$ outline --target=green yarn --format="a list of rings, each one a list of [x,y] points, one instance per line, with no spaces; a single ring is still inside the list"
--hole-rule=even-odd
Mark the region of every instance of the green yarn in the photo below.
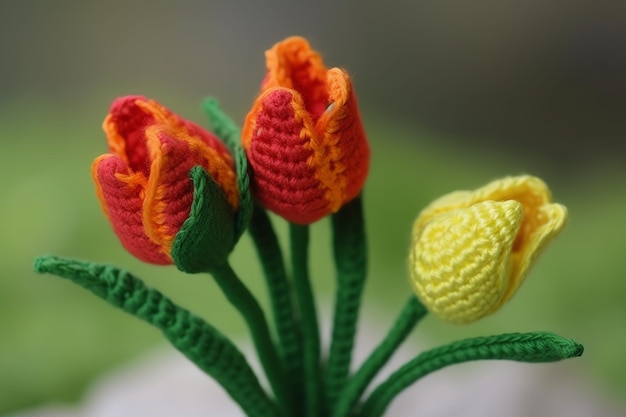
[[[305,417],[321,417],[324,409],[322,379],[320,364],[320,338],[318,321],[313,291],[311,285],[308,266],[309,226],[290,223],[290,236],[294,286],[297,301],[300,308],[303,343],[303,364],[305,395]]]
[[[254,297],[236,276],[231,267],[225,264],[220,269],[212,271],[216,280],[231,303],[240,311],[248,325],[260,358],[271,386],[280,404],[288,409],[292,409],[293,398],[290,397],[282,365],[278,358],[263,312]],[[213,98],[207,98],[203,103],[203,108],[209,119],[214,133],[221,139],[231,152],[234,159],[238,182],[238,187],[240,195],[239,208],[236,214],[234,238],[235,244],[248,227],[252,215],[253,205],[249,182],[248,163],[245,153],[240,143],[240,130],[237,126],[221,109],[217,100]]]
[[[240,200],[235,223],[235,244],[245,231],[249,224],[253,208],[253,203],[250,188],[247,157],[240,143],[240,129],[221,109],[218,102],[215,98],[206,98],[203,103],[203,108],[209,119],[214,133],[229,149],[234,158],[235,166],[238,182],[238,187]]]
[[[202,107],[209,119],[212,128],[212,132],[225,144],[232,153],[238,148],[240,148],[240,129],[228,115],[222,110],[218,100],[213,97],[207,97],[202,103]]]
[[[290,381],[302,381],[302,339],[300,329],[300,324],[294,310],[291,284],[288,279],[282,253],[277,236],[267,213],[261,206],[255,204],[250,224],[248,230],[252,238],[260,259],[269,293],[275,327],[279,342],[281,356],[285,366],[285,370]],[[289,384],[295,399],[296,404],[302,405],[303,389],[302,384]]]
[[[427,314],[427,310],[415,296],[411,296],[401,311],[399,316],[394,323],[392,327],[383,340],[374,350],[361,366],[356,373],[349,381],[345,388],[341,393],[339,400],[332,414],[333,417],[347,417],[352,409],[355,405],[373,379],[383,367],[421,319]]]
[[[330,350],[325,377],[326,399],[329,409],[332,410],[337,399],[346,382],[350,367],[358,317],[367,270],[367,257],[365,228],[361,195],[339,209],[332,217],[334,259],[337,271],[337,286],[334,311],[334,317]]]
[[[220,187],[202,167],[196,165],[190,172],[190,177],[194,185],[194,196],[189,216],[175,237],[172,247],[171,256],[179,270],[188,273],[196,273],[205,272],[224,262],[234,247],[234,220],[232,211]]]
[[[333,235],[332,246],[337,279],[331,342],[327,362],[322,367],[320,334],[314,295],[309,274],[309,225],[290,224],[290,255],[294,282],[289,280],[279,242],[267,212],[253,201],[246,155],[240,143],[240,128],[222,111],[216,99],[206,99],[203,106],[215,133],[231,152],[235,167],[239,197],[239,208],[234,214],[221,188],[202,167],[196,166],[189,173],[195,189],[190,214],[174,238],[170,254],[179,270],[189,273],[210,272],[224,294],[245,320],[275,400],[266,393],[244,357],[231,341],[208,323],[175,304],[156,290],[148,288],[136,277],[115,267],[49,256],[37,258],[35,271],[61,276],[89,290],[106,301],[160,329],[172,345],[218,382],[249,417],[381,417],[393,399],[410,385],[429,373],[453,364],[482,359],[504,359],[525,362],[549,362],[582,355],[584,347],[571,340],[546,332],[517,333],[467,339],[423,352],[402,366],[371,392],[362,404],[358,403],[372,381],[427,311],[416,297],[411,296],[388,333],[353,376],[349,376],[361,301],[367,273],[367,251],[362,199],[361,195],[347,203],[331,217]],[[248,227],[260,259],[268,289],[278,344],[274,342],[263,311],[257,300],[239,278],[228,262],[228,255]]]
[[[246,322],[250,332],[259,358],[274,393],[283,412],[289,411],[293,408],[288,386],[283,369],[271,337],[269,329],[264,313],[255,297],[242,282],[227,262],[210,271],[224,294],[232,305],[238,310]]]
[[[215,379],[226,391],[249,417],[280,417],[275,403],[268,398],[245,358],[230,340],[209,324],[177,305],[157,291],[149,288],[139,279],[127,272],[114,267],[50,256],[36,258],[34,266],[36,272],[53,274],[70,280],[88,290],[113,305],[149,323],[162,331],[166,338],[182,353],[197,366]]]
[[[456,342],[424,352],[398,369],[373,391],[369,398],[364,403],[360,417],[380,417],[393,399],[402,391],[419,379],[429,373],[450,365],[476,360],[495,359],[501,359],[525,362],[550,362],[580,356],[583,352],[583,346],[570,339],[564,338],[554,334],[545,332],[532,332],[530,333],[514,333],[485,337],[471,338]]]

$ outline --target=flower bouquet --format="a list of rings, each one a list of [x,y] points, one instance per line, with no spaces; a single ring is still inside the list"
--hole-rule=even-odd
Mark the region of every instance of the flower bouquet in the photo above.
[[[269,387],[264,388],[245,355],[221,331],[145,284],[136,276],[117,267],[51,256],[39,257],[34,270],[67,278],[119,308],[155,326],[188,359],[218,382],[249,417],[380,417],[398,394],[427,374],[452,364],[482,359],[504,359],[525,362],[549,362],[582,355],[582,345],[547,332],[515,333],[466,339],[419,353],[376,387],[370,387],[374,378],[427,312],[452,323],[469,323],[495,312],[515,294],[538,255],[566,223],[567,212],[564,206],[552,202],[550,191],[540,179],[530,176],[506,177],[472,191],[452,192],[423,209],[414,223],[407,265],[413,291],[388,333],[354,373],[350,372],[362,294],[367,274],[366,238],[361,194],[368,173],[370,153],[350,76],[344,69],[326,67],[320,55],[302,38],[291,36],[266,51],[267,73],[241,130],[211,98],[203,103],[213,131],[184,119],[153,100],[138,95],[115,99],[103,125],[110,152],[95,159],[91,169],[98,199],[121,244],[139,260],[158,265],[174,265],[186,274],[209,273],[246,322]],[[333,252],[337,278],[330,347],[322,348],[315,301],[308,264],[309,224],[330,216]],[[270,298],[272,327],[257,299],[240,280],[228,259],[243,233],[249,232],[256,248]],[[268,211],[289,222],[289,257],[284,257]]]

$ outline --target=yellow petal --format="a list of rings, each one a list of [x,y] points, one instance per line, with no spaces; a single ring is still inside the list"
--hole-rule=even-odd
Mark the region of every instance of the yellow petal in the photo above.
[[[424,224],[430,221],[433,217],[451,210],[468,207],[476,203],[489,200],[500,201],[515,200],[520,202],[524,207],[524,212],[534,212],[537,208],[552,202],[551,194],[545,183],[539,178],[527,175],[522,176],[507,177],[493,181],[482,187],[472,191],[456,191],[443,196],[439,198],[423,209],[418,218],[415,224]]]
[[[566,223],[568,213],[565,206],[558,204],[547,204],[547,205],[536,207],[534,211],[530,212],[525,208],[525,218],[513,248],[512,257],[512,267],[507,294],[506,293],[501,303],[508,301],[515,293],[524,280],[530,268],[534,263],[536,259],[543,251],[549,242],[562,230]],[[527,227],[527,219],[532,216],[534,222],[533,227]]]
[[[511,251],[517,234],[523,219],[523,205],[515,200],[503,201],[489,201],[480,202],[466,207],[449,210],[431,218],[430,222],[424,222],[420,217],[415,223],[412,246],[409,259],[410,265],[411,283],[419,298],[430,311],[444,320],[457,323],[465,323],[474,321],[492,312],[500,306],[503,298],[508,292],[508,279],[511,267]]]

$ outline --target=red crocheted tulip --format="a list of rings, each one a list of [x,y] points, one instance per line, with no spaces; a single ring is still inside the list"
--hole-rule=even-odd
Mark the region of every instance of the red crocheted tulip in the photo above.
[[[358,111],[357,103],[349,75],[339,68],[326,69],[318,53],[312,50],[304,38],[292,37],[276,44],[266,52],[268,74],[263,82],[261,93],[246,118],[242,133],[242,142],[250,163],[252,191],[255,197],[262,205],[293,223],[308,224],[337,211],[346,203],[359,195],[368,173],[370,152]]]
[[[123,246],[134,256],[143,261],[156,264],[172,264],[171,249],[175,236],[189,215],[193,199],[194,188],[189,176],[192,167],[201,165],[221,188],[231,208],[235,211],[238,205],[238,194],[232,158],[223,144],[212,134],[197,125],[178,116],[156,102],[140,96],[127,96],[115,100],[103,125],[111,153],[96,158],[92,166],[92,174],[96,187],[96,192],[104,212],[110,221]]]

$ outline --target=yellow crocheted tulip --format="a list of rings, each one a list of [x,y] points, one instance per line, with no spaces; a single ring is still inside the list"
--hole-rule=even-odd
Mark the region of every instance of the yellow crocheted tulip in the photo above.
[[[500,179],[474,191],[455,192],[437,199],[421,212],[414,224],[409,262],[412,285],[418,297],[431,312],[445,321],[457,323],[469,323],[494,312],[510,299],[520,286],[533,262],[544,247],[563,227],[567,218],[567,210],[563,205],[552,203],[550,191],[542,180],[530,175]]]

